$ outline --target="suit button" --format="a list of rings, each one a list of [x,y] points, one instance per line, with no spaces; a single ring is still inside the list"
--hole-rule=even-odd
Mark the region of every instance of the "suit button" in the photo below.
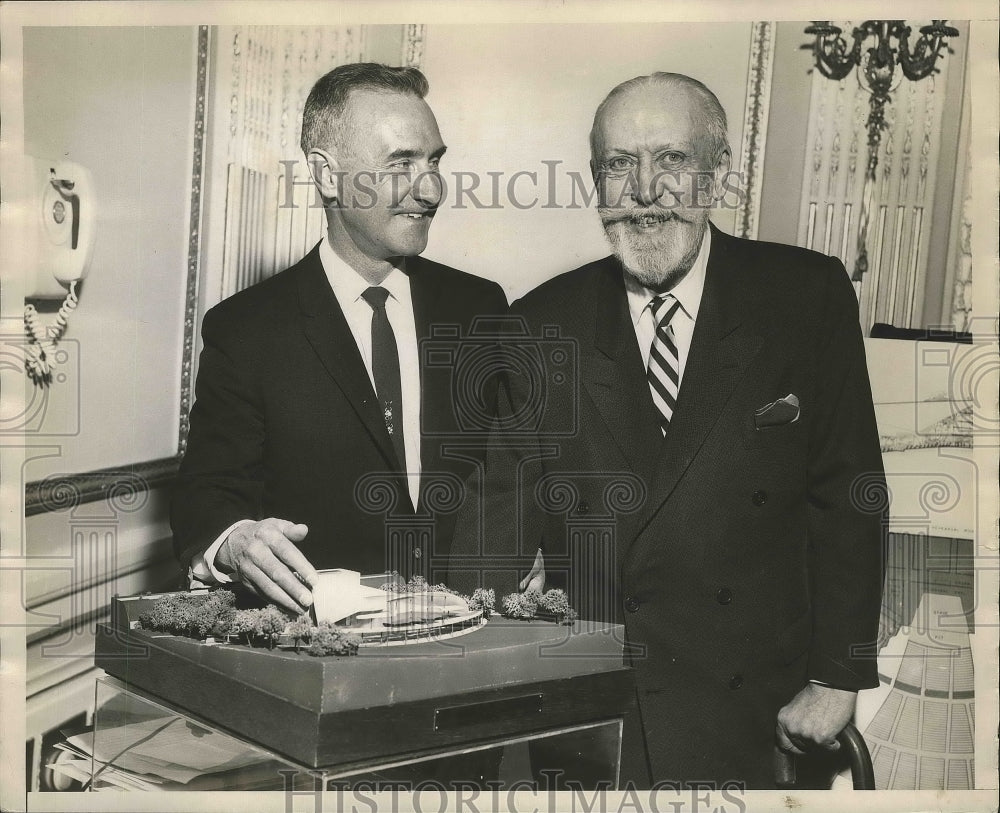
[[[413,557],[416,559],[420,559],[422,555],[422,552],[420,547],[415,547],[413,550]]]
[[[740,689],[743,684],[743,676],[738,673],[731,676],[729,680],[729,687],[734,690]]]
[[[759,507],[764,505],[767,499],[767,493],[762,490],[758,490],[753,492],[751,496],[751,500],[754,505]]]
[[[625,609],[629,612],[633,613],[637,612],[640,606],[640,602],[633,597],[627,597],[624,602]]]
[[[576,510],[577,514],[582,515],[590,514],[590,507],[588,502],[584,500],[578,503]]]
[[[731,603],[733,598],[733,593],[729,588],[723,587],[718,590],[716,597],[717,602],[722,605],[727,605]]]

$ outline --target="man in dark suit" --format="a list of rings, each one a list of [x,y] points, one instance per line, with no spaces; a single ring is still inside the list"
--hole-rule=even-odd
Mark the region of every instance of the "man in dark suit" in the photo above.
[[[438,165],[445,150],[434,116],[425,100],[427,81],[417,69],[355,64],[338,67],[317,82],[304,107],[301,144],[327,215],[327,236],[296,265],[214,307],[206,315],[190,435],[170,513],[177,554],[195,578],[210,583],[239,581],[292,612],[310,606],[316,567],[433,576],[426,564],[447,544],[465,478],[476,463],[467,456],[450,456],[444,446],[461,431],[453,410],[451,372],[446,366],[427,366],[419,353],[419,342],[445,327],[455,336],[466,336],[476,315],[505,313],[507,303],[500,286],[419,257],[443,191]]]
[[[835,737],[853,715],[857,690],[879,684],[870,644],[876,639],[881,587],[880,517],[871,494],[882,485],[882,467],[854,291],[840,261],[807,250],[728,237],[708,223],[709,206],[727,192],[731,158],[724,113],[714,93],[682,74],[657,74],[624,82],[598,108],[591,137],[593,171],[600,195],[600,215],[615,254],[545,282],[511,307],[513,315],[524,319],[531,334],[574,345],[579,356],[569,386],[575,393],[575,415],[549,404],[541,411],[537,453],[525,456],[520,467],[526,550],[541,542],[549,581],[565,579],[582,616],[623,621],[637,686],[637,715],[626,724],[621,781],[643,786],[666,782],[772,787],[776,746],[790,753],[836,747]],[[512,412],[516,413],[538,394],[528,376],[512,377]]]

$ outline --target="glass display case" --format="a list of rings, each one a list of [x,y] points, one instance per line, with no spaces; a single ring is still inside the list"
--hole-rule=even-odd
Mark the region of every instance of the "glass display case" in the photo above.
[[[427,788],[450,790],[472,787],[500,789],[535,780],[543,790],[556,787],[615,788],[618,776],[621,738],[621,717],[530,731],[537,722],[533,711],[545,701],[541,694],[527,692],[505,705],[505,714],[521,714],[527,731],[483,739],[478,731],[475,740],[401,754],[394,751],[392,730],[383,731],[387,756],[313,767],[282,756],[161,699],[154,698],[110,676],[97,679],[93,730],[68,739],[82,767],[89,760],[89,791],[225,790],[331,790],[363,787],[370,791],[397,789],[404,792]],[[475,707],[444,701],[433,716],[433,726],[462,726],[464,714],[476,714]]]

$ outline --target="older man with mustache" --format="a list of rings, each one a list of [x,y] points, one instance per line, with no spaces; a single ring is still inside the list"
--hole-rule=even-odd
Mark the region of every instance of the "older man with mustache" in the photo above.
[[[684,75],[660,73],[633,79],[615,87],[598,108],[591,135],[592,168],[600,193],[600,214],[614,254],[546,282],[511,307],[539,337],[554,325],[579,349],[573,431],[553,403],[542,413],[537,460],[523,466],[523,551],[541,544],[548,582],[566,583],[583,616],[623,622],[637,687],[637,713],[626,723],[622,782],[756,788],[773,786],[775,748],[791,753],[836,748],[836,735],[852,718],[857,690],[878,685],[872,646],[877,632],[881,584],[881,504],[870,495],[885,486],[854,290],[840,261],[798,248],[732,238],[709,223],[710,206],[725,194],[731,163],[724,111],[710,89]],[[513,410],[533,398],[532,381],[513,379]],[[575,497],[570,505],[545,500],[559,482]],[[585,522],[600,525],[600,533],[580,534]]]

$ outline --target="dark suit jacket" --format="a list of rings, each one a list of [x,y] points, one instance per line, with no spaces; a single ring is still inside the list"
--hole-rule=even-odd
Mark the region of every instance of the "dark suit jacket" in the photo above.
[[[275,516],[310,526],[301,550],[316,568],[341,567],[372,574],[387,569],[434,578],[435,556],[445,556],[455,512],[464,495],[462,482],[476,462],[448,453],[448,444],[463,433],[452,403],[453,366],[447,351],[467,337],[474,316],[507,312],[506,296],[496,284],[418,257],[406,260],[419,341],[437,337],[437,364],[425,363],[425,348],[421,350],[422,484],[420,504],[414,512],[361,355],[322,268],[317,247],[296,265],[220,303],[206,314],[203,324],[204,349],[201,355],[187,448],[170,511],[176,550],[184,565],[236,520]],[[482,404],[489,405],[491,382],[482,383]]]
[[[661,436],[629,313],[620,265],[610,256],[550,280],[511,306],[511,314],[525,319],[532,335],[558,325],[561,340],[576,346],[575,414],[570,421],[565,406],[545,410],[538,437],[540,462],[532,472],[522,464],[526,549],[540,536],[551,584],[564,580],[582,615],[621,620],[626,627],[647,754],[633,724],[626,733],[623,780],[741,781],[754,788],[769,785],[776,712],[811,679],[853,689],[878,685],[873,649],[880,608],[882,467],[855,295],[840,261],[801,249],[732,238],[713,229],[704,293],[674,417],[665,438]],[[802,408],[797,421],[758,430],[754,411],[789,394],[797,395]],[[514,408],[530,397],[526,376],[513,378]]]

